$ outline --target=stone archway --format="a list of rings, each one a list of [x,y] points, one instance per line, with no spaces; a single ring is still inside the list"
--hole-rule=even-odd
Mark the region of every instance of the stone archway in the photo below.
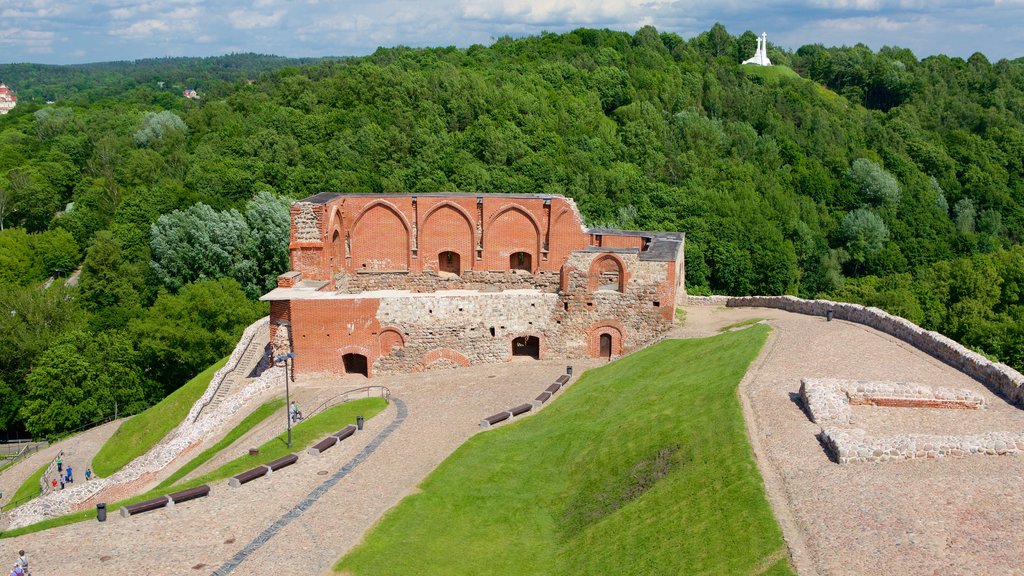
[[[540,339],[536,336],[523,336],[512,339],[512,357],[531,357],[538,360],[540,356]]]
[[[358,373],[368,377],[368,363],[366,355],[355,353],[347,353],[342,356],[342,358],[344,369],[346,374]]]

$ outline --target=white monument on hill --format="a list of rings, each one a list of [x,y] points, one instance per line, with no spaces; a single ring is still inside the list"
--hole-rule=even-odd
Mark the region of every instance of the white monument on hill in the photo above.
[[[761,37],[756,41],[758,42],[756,51],[754,56],[742,62],[742,64],[753,64],[763,66],[771,66],[772,64],[767,55],[767,40],[766,33],[762,33]]]

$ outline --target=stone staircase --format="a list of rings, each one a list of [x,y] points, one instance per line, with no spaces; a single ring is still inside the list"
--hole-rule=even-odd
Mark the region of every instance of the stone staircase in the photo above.
[[[235,367],[226,374],[210,402],[202,408],[196,416],[195,421],[207,409],[215,409],[225,400],[253,380],[250,376],[264,355],[266,345],[269,341],[269,326],[264,326],[254,335]]]

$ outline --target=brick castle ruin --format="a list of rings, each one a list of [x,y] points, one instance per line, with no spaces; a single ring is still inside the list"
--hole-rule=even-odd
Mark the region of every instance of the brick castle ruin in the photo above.
[[[275,355],[294,352],[293,374],[320,372],[382,374],[507,361],[518,355],[543,359],[617,356],[655,340],[672,326],[677,298],[684,296],[684,234],[586,228],[573,200],[555,195],[434,193],[426,194],[346,194],[322,193],[294,203],[291,208],[290,271],[278,277],[278,287],[261,298],[271,303],[271,341]]]

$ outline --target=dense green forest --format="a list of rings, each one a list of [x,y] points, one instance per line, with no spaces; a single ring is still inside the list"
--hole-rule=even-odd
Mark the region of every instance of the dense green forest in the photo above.
[[[258,59],[240,78],[199,101],[167,96],[147,86],[98,96],[89,85],[74,84],[54,106],[24,100],[0,122],[0,305],[0,368],[0,428],[47,434],[68,430],[112,412],[114,402],[134,409],[152,403],[226,352],[244,325],[266,311],[255,299],[287,265],[287,201],[319,192],[458,191],[565,194],[576,199],[589,224],[687,232],[687,285],[691,293],[790,294],[864,302],[906,317],[1020,369],[1024,361],[1024,60],[990,62],[980,53],[966,59],[933,56],[919,60],[907,49],[806,45],[793,52],[769,46],[773,68],[739,66],[757,44],[751,31],[737,37],[719,25],[689,40],[645,27],[634,33],[584,29],[456,49],[381,49],[371,56],[275,68]],[[121,84],[125,65],[102,68],[109,86]],[[76,287],[44,279],[81,268]],[[3,79],[24,95],[36,87]]]

